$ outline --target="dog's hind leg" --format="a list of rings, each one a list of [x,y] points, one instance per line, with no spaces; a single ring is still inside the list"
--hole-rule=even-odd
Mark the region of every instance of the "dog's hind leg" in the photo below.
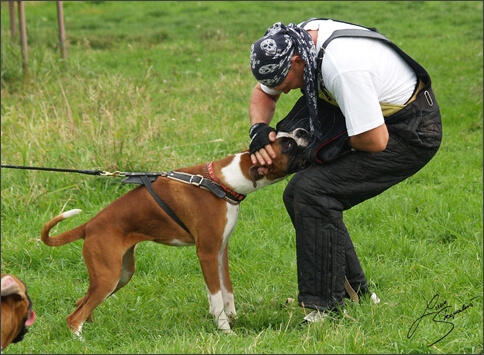
[[[127,250],[123,257],[122,268],[122,273],[118,283],[113,292],[109,296],[115,293],[129,282],[133,275],[135,271],[135,257],[134,252],[136,245]],[[76,302],[76,307],[80,307],[81,305],[85,303],[84,298],[86,297],[83,297]],[[90,322],[95,321],[92,313],[85,319]]]
[[[108,297],[127,283],[132,275],[128,273],[129,277],[123,279],[123,263],[126,259],[127,266],[131,263],[133,248],[126,250],[122,243],[116,245],[110,244],[108,237],[101,242],[101,238],[86,238],[84,245],[83,254],[85,263],[89,274],[90,284],[86,295],[76,303],[76,309],[68,316],[66,320],[69,327],[76,335],[80,335],[84,323],[88,318],[92,317],[93,310]],[[128,255],[125,260],[124,254]]]
[[[134,245],[126,251],[123,257],[121,278],[120,278],[116,287],[112,294],[116,292],[130,281],[135,271],[135,257],[134,253],[136,245]]]
[[[80,335],[84,322],[89,319],[92,319],[92,313],[94,309],[112,293],[115,288],[115,282],[109,284],[107,283],[102,284],[96,283],[91,283],[85,296],[76,303],[76,308],[66,319],[68,326],[76,335]]]

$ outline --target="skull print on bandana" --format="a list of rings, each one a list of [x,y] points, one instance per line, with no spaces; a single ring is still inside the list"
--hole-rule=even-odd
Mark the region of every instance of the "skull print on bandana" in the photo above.
[[[263,37],[252,44],[250,58],[252,72],[254,76],[260,83],[272,88],[279,86],[285,79],[290,69],[291,64],[291,60],[295,53],[299,54],[305,64],[304,69],[304,92],[309,110],[310,118],[310,128],[313,142],[317,141],[321,136],[320,128],[317,111],[317,100],[318,94],[317,90],[316,51],[312,38],[307,31],[293,23],[286,26],[282,22],[277,22],[267,29]]]

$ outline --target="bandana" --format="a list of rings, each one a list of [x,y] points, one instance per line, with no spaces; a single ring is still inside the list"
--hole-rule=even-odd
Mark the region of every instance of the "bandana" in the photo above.
[[[290,69],[292,56],[296,53],[301,57],[305,64],[303,74],[305,86],[303,92],[306,97],[307,104],[310,116],[310,132],[313,138],[321,138],[321,133],[319,127],[319,122],[317,110],[317,103],[318,91],[317,87],[316,52],[315,46],[312,38],[307,31],[293,23],[286,26],[282,22],[277,22],[267,29],[264,36],[252,44],[250,58],[252,72],[254,76],[260,83],[272,88],[279,86],[285,79]]]

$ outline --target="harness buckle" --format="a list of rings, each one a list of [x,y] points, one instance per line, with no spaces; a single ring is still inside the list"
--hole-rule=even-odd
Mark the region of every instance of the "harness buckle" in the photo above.
[[[200,175],[192,175],[190,178],[189,183],[198,187],[200,186],[204,178]],[[200,179],[198,181],[194,181],[195,177],[196,178]]]

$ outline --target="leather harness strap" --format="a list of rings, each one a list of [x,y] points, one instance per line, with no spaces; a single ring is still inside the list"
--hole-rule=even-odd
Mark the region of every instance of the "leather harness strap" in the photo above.
[[[221,182],[216,176],[213,169],[213,162],[209,162],[205,167],[207,175],[210,177],[206,178],[200,175],[195,175],[183,172],[172,171],[165,173],[126,173],[126,178],[121,181],[124,183],[145,184],[140,178],[142,176],[146,176],[150,182],[154,182],[158,176],[167,177],[174,180],[207,189],[219,198],[223,198],[228,202],[232,204],[239,204],[247,195],[237,193],[221,183]]]
[[[195,175],[187,173],[181,172],[170,171],[167,175],[168,178],[189,184],[199,187],[204,188],[210,191],[215,195],[220,198],[224,198],[226,194],[224,190],[220,186],[209,180],[200,175]]]
[[[145,175],[140,175],[141,180],[157,203],[161,206],[170,217],[176,222],[186,231],[190,234],[191,234],[189,230],[185,225],[177,216],[174,212],[156,193],[153,189],[152,186],[150,179]]]
[[[213,162],[211,162],[206,165],[206,171],[210,178],[207,179],[200,175],[195,175],[182,172],[171,171],[167,173],[126,173],[126,178],[121,181],[124,183],[128,183],[143,184],[148,190],[155,200],[166,213],[186,231],[191,234],[189,230],[183,222],[178,217],[174,212],[154,191],[151,183],[155,181],[160,176],[167,177],[174,180],[203,188],[211,192],[216,196],[223,199],[232,204],[239,204],[246,196],[236,192],[223,185],[216,176],[213,170]]]
[[[195,175],[187,173],[181,172],[170,171],[166,176],[169,178],[182,182],[190,184],[207,189],[220,198],[224,198],[228,202],[232,204],[239,204],[246,196],[238,193],[223,185],[220,181],[216,176],[213,170],[213,162],[210,162],[205,166],[206,172],[209,177],[208,179],[200,175]]]

